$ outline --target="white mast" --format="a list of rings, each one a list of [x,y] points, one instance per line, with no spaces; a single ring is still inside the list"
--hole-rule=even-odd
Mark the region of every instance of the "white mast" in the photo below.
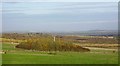
[[[54,37],[54,43],[55,41],[55,35]]]

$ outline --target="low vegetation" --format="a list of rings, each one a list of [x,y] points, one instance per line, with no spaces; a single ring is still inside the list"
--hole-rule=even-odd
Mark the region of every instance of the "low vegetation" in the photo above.
[[[14,33],[3,33],[3,35],[0,39],[2,39],[3,44],[2,45],[2,51],[0,51],[2,54],[2,63],[5,64],[118,64],[118,51],[115,51],[118,50],[114,47],[118,47],[117,43],[117,39],[116,37],[108,38],[110,37],[96,36],[64,36],[58,35],[54,37],[56,38],[55,41],[53,37],[51,34],[35,33],[20,33],[22,34]],[[93,47],[98,47],[102,48],[104,47],[106,48],[99,50],[101,49],[91,48]],[[105,50],[111,47],[115,49],[115,50]]]
[[[25,42],[23,42],[16,46],[17,48],[21,48],[31,50],[47,51],[78,51],[76,52],[83,51],[91,51],[89,49],[85,48],[82,47],[74,44],[70,41],[65,41],[61,39],[57,38],[56,38],[54,42],[52,37],[39,37],[41,38],[29,39]]]
[[[17,45],[14,44],[4,43],[2,44],[2,48],[5,52],[6,50],[6,54],[2,54],[2,64],[118,64],[118,54],[117,52],[113,53],[112,50],[92,50],[89,52],[72,52],[74,51],[67,52],[61,51],[63,52],[57,52],[57,54],[56,55],[50,54],[49,54],[46,52],[38,51],[34,51],[17,48],[15,48],[13,47]]]

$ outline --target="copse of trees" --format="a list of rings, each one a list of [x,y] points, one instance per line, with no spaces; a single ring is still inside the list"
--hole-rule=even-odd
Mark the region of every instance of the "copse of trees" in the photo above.
[[[91,51],[89,49],[81,47],[81,46],[73,44],[71,41],[65,41],[59,38],[56,38],[56,41],[53,41],[53,37],[42,37],[33,39],[31,38],[32,39],[27,39],[27,41],[25,42],[23,42],[16,46],[17,48],[21,48],[31,50],[47,51],[78,51],[76,52],[83,51]]]
[[[2,36],[2,38],[10,39],[21,40],[29,39],[30,38],[34,38],[39,37],[37,38],[42,37],[47,37],[52,35],[46,33],[42,34],[44,33],[3,33]]]

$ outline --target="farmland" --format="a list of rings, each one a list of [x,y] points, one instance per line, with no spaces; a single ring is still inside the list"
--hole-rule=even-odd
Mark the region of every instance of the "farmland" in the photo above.
[[[33,38],[29,41],[25,38],[31,38],[27,36],[24,36],[24,38],[21,38],[21,36],[17,36],[13,38],[14,35],[9,35],[11,36],[2,36],[4,37],[2,45],[2,51],[5,52],[7,52],[2,54],[2,63],[5,64],[118,64],[118,49],[117,51],[118,45],[116,44],[116,40],[107,38],[107,40],[111,40],[114,41],[115,44],[113,44],[109,42],[105,44],[103,43],[98,44],[99,42],[100,41],[95,41],[98,43],[87,43],[87,42],[82,43],[79,41],[85,39],[90,39],[89,35],[87,38],[86,37],[78,38],[77,36],[77,40],[74,40],[72,35],[72,38],[69,37],[71,36],[62,36],[62,39],[61,37],[57,36],[56,39],[56,43],[58,38],[59,37],[61,42],[59,42],[55,44],[60,44],[61,47],[61,43],[62,41],[62,47],[64,45],[64,48],[61,48],[65,50],[60,50],[59,48],[55,50],[56,49],[52,49],[53,48],[57,46],[55,46],[51,47],[47,46],[47,42],[44,42],[49,39],[45,39],[40,36],[39,36],[39,38],[42,38],[42,40],[37,38],[38,36],[32,36]],[[31,44],[35,44],[46,48],[46,49],[42,50],[38,48],[39,49],[30,48],[29,46],[29,49],[25,48],[23,48],[24,44],[30,44],[32,45],[30,46],[35,46]],[[64,49],[66,48],[68,48],[70,46],[74,49],[73,50]],[[80,46],[79,51],[76,50],[76,46],[77,47]],[[16,46],[18,46],[22,43],[21,47],[17,48]],[[45,44],[45,45],[38,45],[41,44],[40,41],[41,42]],[[71,45],[65,45],[64,44],[67,42],[69,43],[66,43]],[[82,51],[85,50],[88,49],[91,51]],[[49,38],[46,35],[42,37],[44,37]],[[51,49],[53,50],[45,50],[50,48]],[[33,42],[38,42],[38,43],[39,44],[35,43]],[[81,48],[85,48],[83,49],[81,51]],[[48,43],[52,43],[50,42],[48,41]],[[37,40],[37,41],[35,40],[36,38]],[[102,41],[102,39],[99,40]],[[25,45],[26,47],[28,46],[26,45]],[[74,38],[76,39],[75,36]],[[103,42],[105,42],[104,40]],[[98,37],[97,38],[98,40]]]
[[[2,44],[3,46],[3,50],[8,50],[7,53],[2,55],[3,63],[4,64],[117,64],[118,62],[118,56],[117,52],[115,53],[114,53],[110,50],[92,50],[92,52],[81,52],[83,53],[79,52],[57,52],[57,54],[56,55],[52,55],[51,53],[51,55],[46,52],[42,52],[36,51],[26,50],[15,48],[13,47],[16,45],[12,44],[7,44],[6,43]]]

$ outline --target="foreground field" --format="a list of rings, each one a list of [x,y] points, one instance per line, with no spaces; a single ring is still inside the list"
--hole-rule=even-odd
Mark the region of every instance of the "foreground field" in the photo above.
[[[42,52],[36,51],[26,50],[15,48],[14,49],[15,44],[11,44],[6,43],[2,44],[4,46],[2,46],[4,51],[7,51],[5,52],[7,53],[2,55],[2,61],[3,59],[2,63],[5,64],[117,64],[118,62],[118,53],[116,52],[111,51],[113,50],[92,50],[89,52],[56,52],[55,56],[54,54],[48,54],[48,52]]]

